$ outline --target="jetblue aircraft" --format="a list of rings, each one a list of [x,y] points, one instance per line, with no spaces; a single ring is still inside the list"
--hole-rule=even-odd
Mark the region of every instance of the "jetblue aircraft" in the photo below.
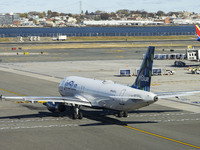
[[[128,117],[128,112],[143,107],[147,106],[159,100],[157,98],[164,98],[191,95],[199,91],[182,92],[154,93],[150,92],[150,88],[152,71],[154,54],[155,47],[150,46],[147,51],[138,74],[135,81],[133,85],[129,86],[115,83],[109,80],[104,80],[104,81],[86,78],[74,76],[67,77],[63,79],[63,80],[60,84],[58,89],[61,96],[59,97],[32,97],[28,96],[24,97],[13,97],[1,96],[1,99],[10,100],[21,100],[33,102],[44,101],[46,106],[49,111],[54,112],[64,112],[66,109],[66,105],[71,106],[73,111],[72,115],[73,119],[82,119],[83,115],[81,111],[79,111],[81,106],[85,106],[95,108],[108,109],[117,111],[118,117]]]
[[[198,25],[195,25],[197,37],[197,41],[200,41],[200,29]]]

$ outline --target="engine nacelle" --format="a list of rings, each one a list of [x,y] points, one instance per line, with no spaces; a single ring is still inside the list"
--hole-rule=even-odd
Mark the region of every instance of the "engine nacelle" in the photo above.
[[[48,102],[44,105],[46,105],[48,110],[52,112],[59,112],[57,113],[64,112],[66,110],[66,106],[65,105],[61,103],[56,103]]]

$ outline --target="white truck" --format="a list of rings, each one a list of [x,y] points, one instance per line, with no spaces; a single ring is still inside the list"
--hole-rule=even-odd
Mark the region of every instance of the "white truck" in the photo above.
[[[58,35],[57,37],[53,37],[52,40],[55,41],[63,41],[67,39],[67,36],[65,35]]]

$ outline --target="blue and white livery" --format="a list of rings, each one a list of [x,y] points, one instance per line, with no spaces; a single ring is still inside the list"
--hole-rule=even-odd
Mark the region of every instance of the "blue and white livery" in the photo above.
[[[153,62],[155,47],[150,46],[147,51],[141,66],[140,70],[134,83],[132,86],[123,85],[115,83],[109,80],[103,80],[105,81],[73,76],[67,77],[63,79],[63,80],[60,84],[58,89],[61,96],[59,97],[29,97],[31,96],[23,97],[15,97],[1,96],[1,99],[9,100],[12,99],[17,100],[21,100],[33,102],[44,101],[48,109],[53,112],[62,112],[66,110],[66,105],[72,106],[72,115],[74,119],[82,119],[83,116],[80,110],[80,106],[85,106],[95,108],[109,109],[117,111],[118,117],[127,117],[129,111],[141,108],[149,105],[155,102],[160,98],[181,96],[191,95],[200,91],[184,92],[177,92],[163,93],[157,94],[150,92],[151,76],[152,74]]]

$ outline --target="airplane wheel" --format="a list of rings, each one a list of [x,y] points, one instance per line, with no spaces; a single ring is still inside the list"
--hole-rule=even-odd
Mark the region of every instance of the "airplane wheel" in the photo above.
[[[84,113],[80,112],[79,113],[78,119],[82,119],[83,118],[83,114]]]
[[[72,116],[73,119],[78,119],[78,115],[75,113],[73,113]]]
[[[123,115],[123,117],[128,117],[128,112],[125,111]]]
[[[118,117],[122,118],[121,117],[123,116],[123,112],[121,111],[118,112]]]

